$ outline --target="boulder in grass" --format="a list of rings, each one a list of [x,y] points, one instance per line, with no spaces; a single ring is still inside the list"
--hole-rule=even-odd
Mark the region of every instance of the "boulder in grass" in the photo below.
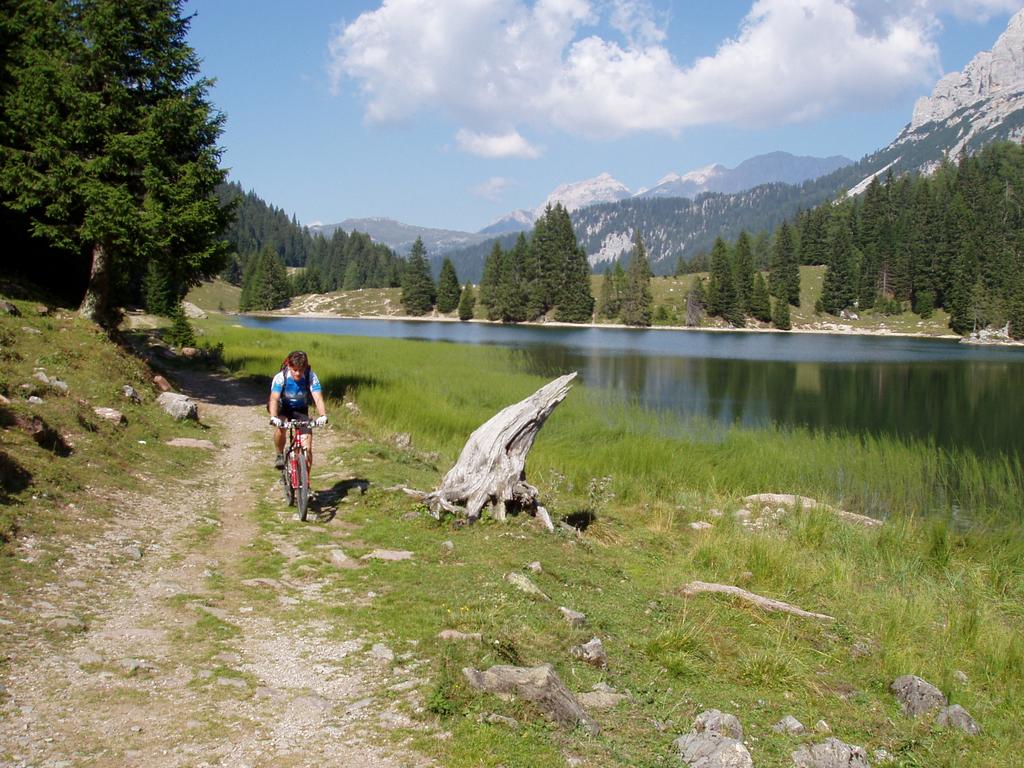
[[[936,724],[944,728],[953,728],[958,729],[970,735],[977,735],[981,731],[980,727],[967,711],[961,705],[955,704],[940,710],[936,718]]]
[[[169,414],[176,420],[198,420],[198,411],[196,403],[186,395],[178,393],[168,392],[164,392],[158,398],[158,402],[164,409]]]
[[[20,311],[13,303],[6,301],[0,301],[0,313],[6,314],[12,316],[20,316]]]
[[[601,668],[607,668],[608,664],[608,658],[600,638],[595,637],[585,644],[570,647],[570,652],[572,656],[583,661],[588,664]]]
[[[142,399],[138,392],[129,383],[122,386],[122,392],[125,398],[136,404],[141,404]]]
[[[563,607],[558,608],[566,621],[571,627],[578,628],[585,626],[587,622],[586,615],[582,613],[563,606]]]
[[[947,706],[948,702],[945,696],[938,688],[919,677],[912,675],[905,675],[898,678],[891,684],[890,689],[901,704],[904,712],[907,716],[917,717],[933,710]]]
[[[753,768],[753,762],[748,750],[742,742],[742,726],[735,716],[715,710],[708,710],[700,714],[695,720],[691,732],[677,739],[673,743],[683,763],[692,768]]]
[[[802,747],[791,754],[795,768],[870,768],[865,750],[861,747],[847,744],[835,738],[831,738],[826,741],[818,744]]]
[[[170,383],[166,379],[166,378],[160,375],[154,375],[153,379],[153,383],[156,387],[156,388],[162,392],[169,392],[173,389]]]
[[[127,423],[126,417],[119,411],[113,408],[101,407],[95,407],[93,410],[96,415],[103,419],[115,424],[122,425]]]

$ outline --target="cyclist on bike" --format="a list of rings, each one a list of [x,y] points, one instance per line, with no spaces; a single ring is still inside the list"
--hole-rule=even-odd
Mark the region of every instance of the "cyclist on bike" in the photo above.
[[[310,367],[307,355],[301,351],[293,351],[288,356],[282,368],[273,378],[268,403],[271,425],[275,427],[274,443],[276,449],[275,468],[280,469],[284,466],[283,452],[285,447],[286,433],[283,425],[285,421],[297,418],[308,419],[310,398],[314,403],[320,416],[312,423],[320,428],[328,423],[320,381]],[[310,467],[312,462],[312,434],[308,427],[300,430],[300,435],[307,452],[307,460]]]

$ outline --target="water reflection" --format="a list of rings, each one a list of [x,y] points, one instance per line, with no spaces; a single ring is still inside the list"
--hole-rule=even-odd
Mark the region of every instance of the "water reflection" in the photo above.
[[[586,384],[639,400],[649,407],[671,411],[687,416],[707,417],[723,424],[755,428],[774,423],[857,433],[880,434],[932,441],[944,447],[970,447],[981,452],[1020,452],[1024,444],[1020,426],[1024,425],[1024,365],[954,361],[923,363],[848,363],[780,362],[653,356],[642,354],[615,355],[581,354],[565,348],[534,346],[521,351],[524,366],[531,372],[546,376],[577,368]]]
[[[721,424],[756,428],[773,423],[860,434],[891,435],[906,439],[928,440],[945,447],[966,447],[982,453],[1024,453],[1024,349],[974,347],[932,339],[841,336],[657,331],[335,319],[281,318],[240,318],[245,325],[289,332],[320,333],[501,345],[519,350],[525,370],[547,377],[578,369],[585,384],[647,407],[715,420]]]

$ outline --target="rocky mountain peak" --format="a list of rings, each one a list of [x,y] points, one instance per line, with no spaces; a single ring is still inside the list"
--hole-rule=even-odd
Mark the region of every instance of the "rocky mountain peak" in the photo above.
[[[961,72],[947,74],[938,81],[930,97],[922,97],[916,102],[911,122],[907,130],[912,131],[929,122],[945,120],[961,109],[1001,94],[1024,90],[1024,9],[1013,16],[1004,32],[996,42],[991,51],[980,52]]]
[[[559,185],[535,211],[537,217],[542,215],[547,205],[554,205],[559,202],[570,212],[589,205],[607,202],[615,202],[630,197],[631,192],[624,184],[605,172],[592,179]]]

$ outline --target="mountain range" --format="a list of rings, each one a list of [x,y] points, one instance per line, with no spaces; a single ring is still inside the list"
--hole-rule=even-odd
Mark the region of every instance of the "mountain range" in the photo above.
[[[358,219],[319,229],[326,233],[338,227],[363,231],[403,253],[419,235],[436,263],[445,254],[451,257],[462,280],[479,280],[483,261],[496,237],[508,244],[518,231],[526,230],[548,202],[559,200],[570,209],[577,236],[594,267],[614,261],[630,250],[634,230],[642,231],[654,272],[670,273],[680,258],[687,259],[709,248],[717,236],[735,238],[741,230],[755,232],[772,230],[797,212],[845,194],[856,194],[881,174],[930,173],[941,164],[998,139],[1020,140],[1024,134],[1024,9],[1015,14],[991,50],[978,53],[962,71],[945,75],[937,82],[931,95],[917,100],[908,124],[889,145],[853,164],[841,157],[805,158],[777,152],[752,158],[729,170],[717,164],[678,175],[670,173],[653,186],[634,193],[606,173],[587,181],[559,186],[536,210],[514,212],[474,234],[403,225],[386,219]]]

